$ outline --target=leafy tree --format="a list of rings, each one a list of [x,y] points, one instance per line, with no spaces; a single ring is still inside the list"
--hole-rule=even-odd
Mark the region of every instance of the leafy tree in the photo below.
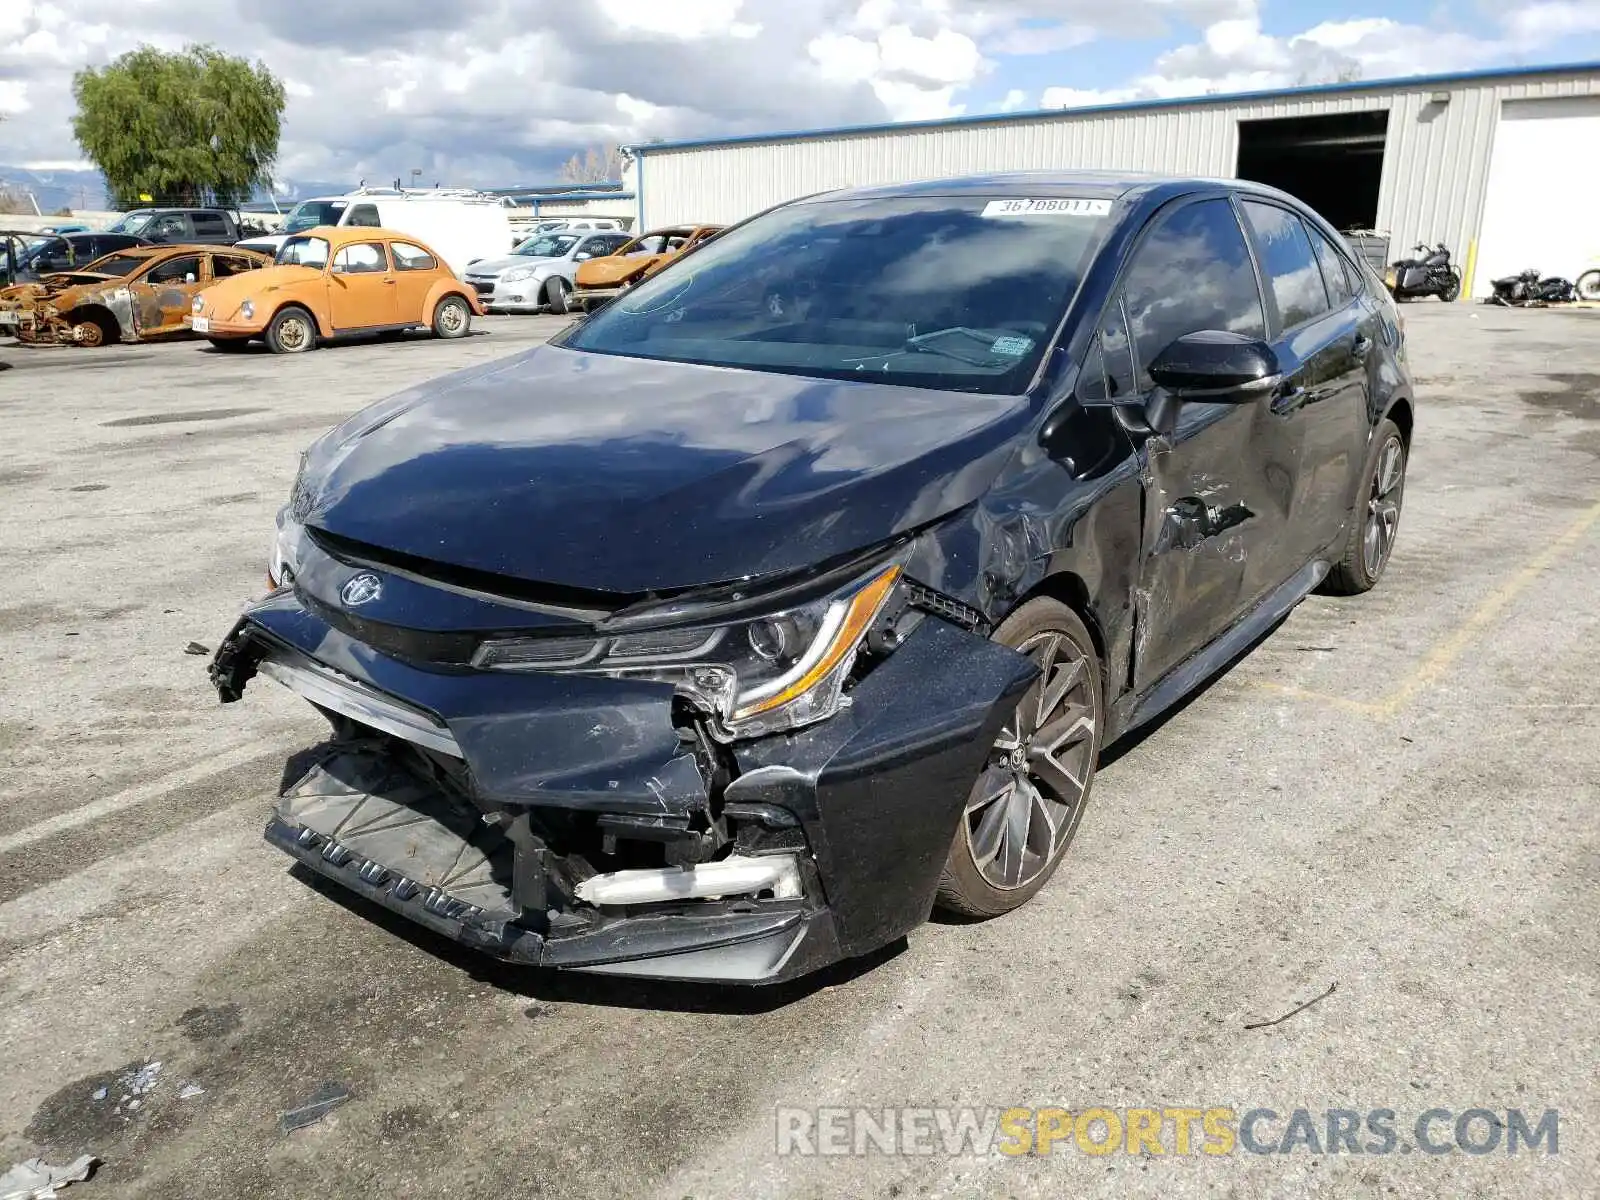
[[[75,74],[72,90],[78,106],[72,127],[79,146],[104,175],[114,205],[124,208],[138,206],[142,194],[157,203],[235,205],[246,200],[255,188],[270,185],[270,169],[277,155],[285,93],[282,84],[262,63],[225,55],[208,45],[188,45],[179,53],[167,53],[147,45],[125,54],[102,69],[89,68]]]
[[[582,184],[612,181],[622,178],[622,154],[619,146],[606,147],[592,147],[582,154],[575,154],[561,166],[559,174],[562,181]]]

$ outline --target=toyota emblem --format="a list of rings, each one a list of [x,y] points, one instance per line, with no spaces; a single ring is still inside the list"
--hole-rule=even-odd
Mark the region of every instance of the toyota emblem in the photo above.
[[[381,595],[382,581],[378,576],[370,572],[362,572],[350,578],[343,586],[340,593],[340,599],[345,607],[352,608],[367,604],[375,600]]]

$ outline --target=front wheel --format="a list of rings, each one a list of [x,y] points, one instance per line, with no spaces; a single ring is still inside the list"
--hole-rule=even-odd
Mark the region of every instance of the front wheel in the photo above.
[[[1342,559],[1329,574],[1322,588],[1324,592],[1337,595],[1353,595],[1368,591],[1379,581],[1391,556],[1401,512],[1408,454],[1403,437],[1393,421],[1385,419],[1377,427],[1352,518]]]
[[[565,280],[559,277],[551,278],[546,287],[546,297],[549,310],[553,315],[565,315],[568,311],[568,290]]]
[[[1459,272],[1453,269],[1444,283],[1439,294],[1442,301],[1449,303],[1457,300],[1461,294],[1462,282]]]
[[[941,908],[967,917],[990,918],[1018,908],[1041,889],[1062,861],[1075,835],[1087,804],[1103,732],[1101,672],[1094,644],[1080,618],[1067,606],[1046,597],[1026,602],[1001,624],[993,638],[1031,658],[1041,671],[1004,726],[967,798],[939,883],[936,902]]]
[[[1575,290],[1579,298],[1586,301],[1600,301],[1600,270],[1590,270],[1581,274],[1575,282]]]
[[[267,327],[265,341],[273,353],[288,354],[302,353],[314,348],[316,341],[315,325],[309,312],[299,307],[287,307],[277,312]]]
[[[464,336],[470,331],[471,313],[465,300],[458,296],[447,296],[438,303],[433,316],[432,327],[436,336],[443,339],[456,339]]]

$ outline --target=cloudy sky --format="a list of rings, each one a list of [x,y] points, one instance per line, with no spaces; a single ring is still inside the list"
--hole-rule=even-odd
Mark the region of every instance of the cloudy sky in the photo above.
[[[1600,0],[558,0],[207,0],[0,0],[0,163],[43,170],[82,164],[69,128],[71,74],[145,42],[172,48],[197,39],[261,59],[284,80],[289,94],[278,173],[285,181],[389,179],[421,167],[429,181],[509,185],[545,181],[565,156],[586,145],[993,112],[1298,84],[1356,72],[1369,79],[1424,72],[1600,59]]]

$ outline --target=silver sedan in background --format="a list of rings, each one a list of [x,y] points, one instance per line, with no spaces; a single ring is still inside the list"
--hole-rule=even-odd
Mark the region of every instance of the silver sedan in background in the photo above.
[[[566,312],[575,272],[582,261],[612,254],[630,239],[628,233],[619,231],[555,231],[528,237],[506,257],[471,261],[465,272],[465,281],[475,288],[484,306],[493,312],[538,312],[545,309],[558,314]]]

